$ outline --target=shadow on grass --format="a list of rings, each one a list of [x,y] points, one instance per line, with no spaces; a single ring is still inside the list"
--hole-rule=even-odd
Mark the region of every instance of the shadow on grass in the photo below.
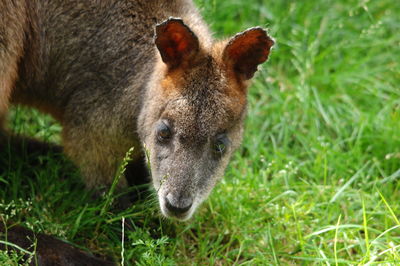
[[[65,251],[57,252],[60,261],[75,252],[78,265],[80,260],[85,258],[90,261],[92,256],[82,252],[82,250],[93,252],[108,260],[118,261],[121,248],[122,229],[121,221],[125,221],[124,228],[125,237],[124,241],[128,243],[141,238],[145,235],[156,240],[166,235],[170,238],[176,238],[175,225],[159,217],[156,201],[149,189],[147,178],[148,174],[142,161],[131,163],[127,166],[126,174],[130,188],[113,195],[113,203],[102,216],[100,212],[105,203],[104,197],[95,197],[96,192],[86,190],[77,168],[62,153],[62,147],[51,144],[44,143],[31,139],[14,137],[0,145],[0,223],[11,225],[9,240],[18,245],[33,250],[34,241],[38,241],[37,254],[42,256],[42,260],[47,258],[43,252],[54,252],[48,247],[53,246]],[[122,209],[119,201],[123,198],[129,198],[131,204]],[[136,253],[131,250],[127,257],[133,259]],[[63,239],[68,243],[59,240],[53,236]],[[35,238],[26,239],[30,235]]]

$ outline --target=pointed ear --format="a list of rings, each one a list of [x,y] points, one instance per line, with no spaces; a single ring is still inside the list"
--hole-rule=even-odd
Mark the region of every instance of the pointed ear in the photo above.
[[[197,38],[193,32],[185,25],[181,19],[171,18],[156,26],[156,30],[155,43],[161,55],[163,62],[171,68],[177,67],[181,65],[186,62],[196,54],[199,49],[199,43]]]
[[[225,48],[222,56],[223,60],[227,67],[231,69],[237,77],[243,80],[251,79],[257,70],[257,66],[267,60],[272,46],[274,45],[274,41],[270,38],[264,29],[257,27],[247,30],[234,36],[228,43]]]

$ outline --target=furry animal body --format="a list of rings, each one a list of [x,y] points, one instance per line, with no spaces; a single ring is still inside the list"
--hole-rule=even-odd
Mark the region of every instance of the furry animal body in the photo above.
[[[64,152],[79,168],[88,188],[98,189],[110,185],[118,167],[130,147],[134,147],[133,160],[143,160],[145,153],[151,169],[151,179],[159,199],[161,212],[166,216],[182,220],[189,219],[223,174],[233,151],[240,145],[246,108],[247,87],[259,64],[266,61],[274,42],[264,29],[257,27],[241,32],[229,39],[220,41],[215,40],[191,0],[127,0],[123,1],[67,0],[0,0],[0,122],[4,124],[8,108],[12,104],[28,105],[50,114],[62,124],[62,143]],[[118,185],[121,189],[129,184],[122,178]]]

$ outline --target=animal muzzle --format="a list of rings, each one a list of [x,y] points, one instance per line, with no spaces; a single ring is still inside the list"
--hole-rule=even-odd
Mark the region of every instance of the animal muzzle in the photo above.
[[[160,197],[160,204],[161,210],[164,215],[168,217],[175,218],[179,220],[186,220],[190,218],[194,211],[194,201],[192,196],[187,193],[168,192],[162,199]]]
[[[165,201],[166,207],[170,212],[174,214],[179,215],[186,213],[191,207],[193,203],[193,200],[189,197],[178,197],[180,198],[175,197],[172,193],[170,193],[166,196]]]

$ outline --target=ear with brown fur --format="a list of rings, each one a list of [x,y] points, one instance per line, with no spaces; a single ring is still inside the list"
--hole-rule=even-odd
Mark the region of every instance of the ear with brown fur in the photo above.
[[[191,59],[199,50],[199,43],[198,39],[194,33],[185,25],[181,19],[171,18],[156,26],[156,30],[155,43],[161,55],[163,62],[169,66],[170,68],[174,68],[180,66]]]
[[[274,41],[270,38],[265,30],[259,27],[255,27],[247,30],[234,36],[228,43],[225,48],[223,54],[223,60],[227,67],[241,80],[246,80],[251,79],[257,70],[257,66],[267,60],[272,46],[274,45]]]

